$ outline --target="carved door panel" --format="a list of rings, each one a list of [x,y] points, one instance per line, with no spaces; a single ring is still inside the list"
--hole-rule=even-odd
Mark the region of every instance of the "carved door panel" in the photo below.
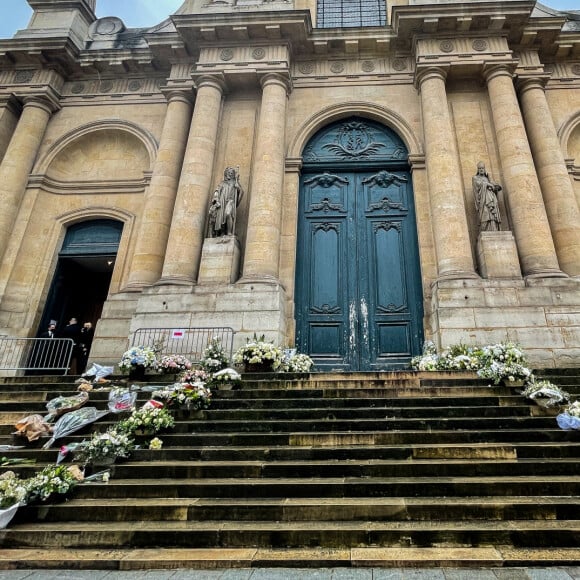
[[[310,354],[320,369],[365,370],[396,368],[406,365],[411,356],[419,352],[422,339],[422,300],[412,193],[409,173],[402,171],[377,170],[354,172],[315,171],[303,174],[301,180],[300,219],[298,237],[297,277],[296,296],[297,344],[299,349]]]

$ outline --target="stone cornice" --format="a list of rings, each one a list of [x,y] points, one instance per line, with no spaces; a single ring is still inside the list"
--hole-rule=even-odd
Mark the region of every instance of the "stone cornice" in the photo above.
[[[28,186],[38,188],[50,193],[60,195],[77,195],[112,194],[110,193],[122,194],[144,193],[150,182],[151,178],[151,171],[143,173],[143,178],[139,180],[109,180],[79,181],[65,182],[48,177],[44,175],[31,175],[28,182]]]

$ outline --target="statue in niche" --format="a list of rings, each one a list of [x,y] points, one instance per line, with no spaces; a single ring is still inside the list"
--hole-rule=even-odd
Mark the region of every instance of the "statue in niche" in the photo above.
[[[490,179],[483,162],[477,164],[477,174],[472,178],[473,192],[480,225],[480,231],[500,231],[501,219],[498,200],[498,193],[503,189],[500,185],[495,183]]]
[[[212,238],[216,237],[233,236],[235,231],[237,208],[244,194],[243,190],[239,182],[239,168],[227,167],[224,172],[224,178],[214,192],[212,198],[209,209],[209,216],[208,237]]]

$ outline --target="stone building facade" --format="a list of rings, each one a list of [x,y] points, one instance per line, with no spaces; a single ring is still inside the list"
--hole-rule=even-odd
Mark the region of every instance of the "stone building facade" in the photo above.
[[[127,29],[119,18],[95,18],[96,0],[27,0],[35,12],[27,28],[0,42],[0,334],[17,337],[35,336],[49,322],[75,316],[97,322],[92,358],[100,362],[116,362],[137,328],[233,327],[238,345],[255,333],[312,354],[321,367],[353,371],[402,367],[428,337],[440,346],[513,340],[521,344],[536,366],[580,364],[580,12],[561,13],[534,1],[381,0],[185,0],[175,14],[151,29]],[[233,236],[208,237],[209,205],[227,167],[233,167],[243,195],[237,207]],[[480,161],[501,189],[497,194],[501,223],[496,231],[481,231],[471,182]]]

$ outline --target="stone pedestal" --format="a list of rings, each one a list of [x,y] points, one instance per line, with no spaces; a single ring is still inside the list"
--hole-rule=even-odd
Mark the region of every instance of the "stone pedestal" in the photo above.
[[[200,265],[198,280],[198,284],[202,285],[215,284],[232,284],[238,279],[239,275],[240,253],[240,245],[238,239],[234,236],[225,236],[216,238],[208,238],[204,240]]]
[[[478,238],[477,247],[477,256],[479,268],[482,278],[489,279],[508,279],[521,278],[521,273],[515,240],[511,232],[507,231],[490,232],[481,232]]]

